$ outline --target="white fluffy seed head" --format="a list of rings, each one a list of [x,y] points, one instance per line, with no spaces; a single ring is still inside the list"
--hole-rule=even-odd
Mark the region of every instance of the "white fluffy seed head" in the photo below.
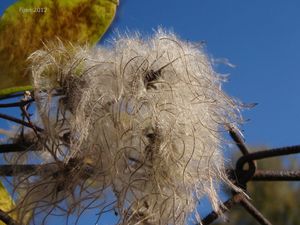
[[[75,169],[68,171],[70,177],[64,183],[65,187],[57,188],[59,179],[48,177],[53,185],[48,187],[50,193],[54,187],[56,196],[51,195],[41,207],[57,207],[57,201],[68,199],[69,205],[64,207],[83,209],[81,204],[87,204],[86,200],[102,202],[98,207],[100,211],[108,206],[113,207],[120,217],[119,224],[185,224],[188,218],[196,209],[196,204],[204,195],[209,197],[214,209],[218,209],[219,200],[216,188],[221,181],[233,187],[224,174],[224,161],[222,152],[224,145],[222,133],[226,125],[236,126],[241,120],[236,102],[225,94],[221,88],[222,80],[213,69],[211,63],[203,49],[181,40],[173,34],[159,30],[154,36],[146,40],[137,36],[119,36],[110,47],[98,47],[94,49],[61,44],[61,42],[49,45],[31,55],[33,80],[38,108],[45,131],[40,157],[42,163],[55,162],[67,165],[74,161],[80,161]],[[26,184],[32,189],[43,181],[42,175],[40,179],[27,180]],[[93,172],[88,176],[79,176],[80,172],[85,169],[88,164]],[[28,199],[38,200],[33,191],[26,195]],[[111,189],[114,196],[104,194]],[[79,197],[76,191],[76,187],[82,191]],[[48,157],[44,157],[43,152],[50,152]],[[64,95],[58,99],[55,94]]]

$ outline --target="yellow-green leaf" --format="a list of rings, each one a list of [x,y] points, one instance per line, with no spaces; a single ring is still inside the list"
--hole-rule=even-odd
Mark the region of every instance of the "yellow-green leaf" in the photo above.
[[[43,43],[58,38],[72,43],[81,44],[88,44],[92,45],[98,42],[108,28],[115,16],[118,0],[25,0],[19,0],[5,11],[0,20],[0,96],[18,91],[30,89],[31,79],[27,69],[28,65],[26,59],[32,52],[42,47]]]
[[[13,200],[10,195],[6,189],[3,185],[1,181],[0,182],[0,209],[5,212],[7,212],[11,211],[14,207],[15,205]],[[16,213],[10,213],[10,216],[15,219],[16,217]],[[6,225],[5,223],[0,220],[0,225]]]

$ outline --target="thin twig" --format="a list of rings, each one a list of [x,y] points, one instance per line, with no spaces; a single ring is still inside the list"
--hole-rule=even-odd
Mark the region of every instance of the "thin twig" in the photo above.
[[[228,127],[228,130],[231,137],[235,142],[237,146],[244,156],[245,155],[249,154],[249,152],[242,138],[233,127]]]
[[[262,225],[272,225],[271,222],[268,221],[247,199],[243,198],[241,198],[239,203],[243,206],[246,211],[250,214]]]
[[[300,171],[292,171],[290,170],[286,171],[282,171],[264,170],[257,170],[253,176],[251,180],[254,181],[300,181]]]
[[[1,118],[17,123],[33,129],[35,128],[37,131],[41,132],[45,131],[43,129],[37,126],[32,124],[33,123],[29,123],[17,118],[4,114],[0,113],[0,118]]]
[[[0,108],[4,108],[17,107],[21,107],[26,105],[32,102],[34,102],[34,99],[30,99],[26,101],[21,101],[12,103],[8,103],[0,104]]]
[[[31,148],[34,144],[35,143],[19,143],[17,144],[4,144],[0,145],[0,153],[17,152],[19,152],[28,151],[30,147],[30,152],[31,151],[34,151],[38,149]]]
[[[4,211],[0,209],[0,220],[2,221],[7,225],[19,225],[21,224],[17,222],[5,212]]]
[[[240,202],[241,198],[243,198],[243,196],[241,193],[237,193],[228,200],[221,205],[220,204],[220,209],[218,212],[214,211],[212,212],[208,215],[202,220],[202,225],[206,225],[210,224],[214,221],[219,218],[219,216],[225,212],[230,210],[234,205]],[[200,222],[199,224],[196,225],[200,225]]]
[[[41,166],[39,165],[1,165],[0,168],[0,176],[11,176],[23,174],[31,174],[35,173],[35,172],[40,170]]]

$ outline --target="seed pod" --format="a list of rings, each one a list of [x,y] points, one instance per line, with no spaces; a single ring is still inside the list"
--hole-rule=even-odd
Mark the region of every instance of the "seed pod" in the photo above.
[[[43,152],[48,151],[50,156],[46,159],[41,152],[37,154],[42,163],[62,163],[67,167],[68,185],[53,185],[54,191],[59,192],[58,196],[38,205],[51,214],[52,209],[68,215],[78,210],[89,210],[89,203],[96,202],[99,212],[103,212],[108,207],[112,207],[120,219],[119,224],[185,224],[191,213],[195,212],[197,203],[203,196],[208,196],[214,209],[218,209],[219,200],[217,187],[221,183],[234,187],[227,179],[224,173],[223,147],[225,143],[222,133],[226,125],[237,126],[241,119],[236,101],[226,95],[221,88],[222,80],[214,70],[210,61],[202,49],[179,39],[173,34],[159,30],[153,37],[145,40],[138,36],[117,38],[112,46],[93,49],[62,45],[54,45],[31,54],[32,71],[38,108],[46,131]],[[42,176],[38,179],[16,180],[32,189],[46,178]],[[58,88],[64,99],[60,101],[55,95]],[[25,195],[31,199],[32,192]],[[63,166],[60,173],[66,170]],[[51,178],[54,183],[59,181]],[[67,134],[67,138],[61,139]]]

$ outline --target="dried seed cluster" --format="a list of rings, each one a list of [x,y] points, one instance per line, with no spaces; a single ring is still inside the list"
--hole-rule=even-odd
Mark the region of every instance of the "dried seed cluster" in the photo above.
[[[213,69],[210,61],[202,49],[179,39],[173,34],[159,30],[154,36],[146,40],[137,35],[117,38],[110,47],[84,48],[61,43],[49,44],[43,49],[35,52],[31,55],[33,80],[36,101],[40,116],[40,123],[46,131],[38,138],[38,151],[34,152],[35,161],[48,166],[48,169],[37,169],[34,173],[15,177],[16,190],[24,196],[19,206],[27,210],[34,209],[34,215],[43,214],[43,224],[51,214],[72,215],[80,215],[87,209],[97,209],[100,215],[109,210],[114,210],[119,219],[119,224],[129,225],[138,224],[177,224],[185,224],[196,208],[196,203],[204,196],[208,196],[214,209],[218,209],[219,199],[217,193],[218,183],[223,182],[233,186],[224,176],[224,161],[222,153],[224,142],[222,134],[226,125],[236,126],[240,121],[239,108],[234,100],[227,96],[221,89],[222,79]],[[21,157],[14,157],[15,162]]]

